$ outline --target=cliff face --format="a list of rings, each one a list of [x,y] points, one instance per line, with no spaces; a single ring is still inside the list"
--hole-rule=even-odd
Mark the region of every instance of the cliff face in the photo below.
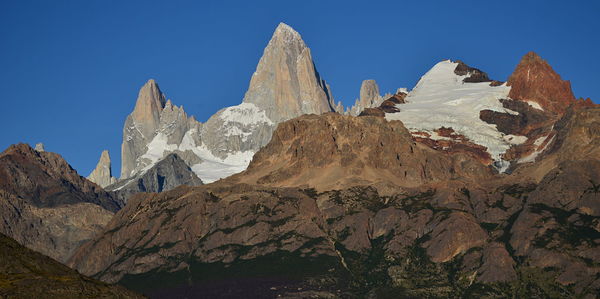
[[[264,52],[252,77],[249,88],[244,97],[243,103],[251,103],[266,111],[267,117],[277,123],[305,114],[320,114],[334,110],[333,100],[325,82],[320,76],[315,67],[310,50],[303,41],[299,33],[282,22],[276,29]]]
[[[139,158],[146,152],[146,145],[151,142],[156,133],[159,128],[161,112],[165,106],[165,97],[154,80],[150,80],[140,89],[134,110],[127,118],[123,130],[122,157],[121,178],[127,178],[136,172],[140,166]]]
[[[121,208],[123,204],[95,184],[78,175],[76,171],[57,154],[49,152],[39,152],[24,144],[18,144],[10,147],[0,155],[0,219],[0,231],[26,246],[60,261],[65,261],[79,245],[93,237],[110,219],[115,211]]]

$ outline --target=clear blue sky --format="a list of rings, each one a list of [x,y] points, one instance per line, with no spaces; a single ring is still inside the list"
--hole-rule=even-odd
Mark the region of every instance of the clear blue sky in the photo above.
[[[118,174],[120,169],[120,146],[124,120],[133,108],[138,90],[148,78],[154,78],[169,98],[202,121],[221,108],[240,103],[263,50],[277,24],[283,21],[298,30],[311,49],[318,71],[330,83],[335,98],[348,106],[358,95],[362,79],[376,79],[383,93],[401,87],[411,87],[436,62],[443,59],[460,59],[487,72],[493,79],[506,80],[524,53],[533,50],[549,61],[564,79],[571,80],[576,97],[590,97],[597,103],[600,99],[598,87],[600,64],[600,1],[339,1],[87,1],[52,1],[0,0],[0,88],[2,99],[0,122],[0,145],[2,149],[16,142],[44,142],[47,150],[60,153],[85,177],[95,165],[102,149],[109,149],[113,160],[113,172]]]

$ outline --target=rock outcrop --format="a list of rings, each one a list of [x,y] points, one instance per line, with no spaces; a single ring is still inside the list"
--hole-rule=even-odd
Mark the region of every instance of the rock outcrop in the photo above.
[[[35,298],[41,295],[45,298],[145,298],[118,285],[112,285],[84,276],[48,257],[24,247],[5,235],[0,234],[0,270],[0,296],[7,298]]]
[[[78,175],[76,171],[57,154],[49,152],[39,152],[24,143],[11,146],[0,155],[0,231],[16,240],[23,245],[64,262],[79,245],[93,237],[110,219],[115,211],[119,210],[123,204],[97,185]]]
[[[112,172],[110,156],[108,150],[102,151],[100,159],[96,167],[90,174],[87,179],[97,184],[103,188],[116,182],[116,178],[112,176]]]
[[[153,192],[157,193],[170,190],[182,185],[195,186],[202,185],[202,182],[185,162],[176,153],[172,153],[167,156],[155,164],[149,169],[133,177],[121,181],[115,184],[106,187],[106,190],[112,191],[115,196],[124,202],[127,202],[128,198],[134,194],[141,192]]]
[[[45,151],[44,146],[44,144],[40,142],[39,144],[38,142],[35,146],[35,150],[39,152],[43,152]]]
[[[364,80],[361,85],[360,91],[360,95],[359,99],[356,99],[355,104],[351,107],[350,107],[346,113],[347,114],[355,116],[359,115],[362,111],[368,108],[374,108],[380,106],[384,99],[380,94],[379,88],[375,80]]]

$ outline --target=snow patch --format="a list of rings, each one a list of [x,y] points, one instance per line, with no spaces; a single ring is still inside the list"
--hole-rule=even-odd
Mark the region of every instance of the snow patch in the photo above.
[[[526,101],[530,106],[536,109],[544,111],[544,110],[539,103],[532,101]]]
[[[186,132],[178,149],[182,151],[190,150],[203,161],[191,166],[191,168],[198,177],[205,183],[210,183],[242,171],[247,168],[254,154],[253,151],[238,152],[230,154],[224,160],[213,155],[212,153],[204,144],[196,145],[192,136],[193,134],[197,134],[196,130],[193,129]]]
[[[178,145],[174,144],[167,144],[168,138],[164,133],[158,133],[147,146],[147,152],[139,158],[143,159],[147,159],[151,161],[150,166],[147,166],[148,170],[153,165],[164,157],[164,152],[171,152],[178,148]]]
[[[223,121],[228,122],[238,123],[244,125],[250,125],[254,124],[265,123],[270,125],[274,124],[266,115],[265,111],[261,109],[252,103],[242,103],[238,105],[225,108],[220,115],[220,117]]]

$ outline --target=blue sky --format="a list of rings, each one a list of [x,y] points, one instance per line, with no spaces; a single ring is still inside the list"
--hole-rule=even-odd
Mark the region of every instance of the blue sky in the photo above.
[[[412,87],[431,66],[441,59],[459,59],[488,73],[493,79],[506,80],[524,53],[533,50],[549,61],[564,79],[571,80],[576,97],[590,97],[596,102],[600,101],[598,86],[600,63],[600,6],[599,1],[492,1],[432,1],[108,1],[52,1],[2,0],[0,10],[0,88],[2,95],[0,145],[3,149],[16,142],[44,142],[48,151],[61,153],[84,177],[94,168],[102,149],[110,149],[114,174],[120,171],[120,146],[124,120],[133,108],[138,90],[148,78],[154,78],[168,97],[202,122],[220,108],[240,103],[263,50],[278,22],[285,22],[299,31],[310,48],[318,70],[331,86],[335,99],[349,106],[358,95],[361,80],[375,78],[383,92],[394,91],[399,87]]]

